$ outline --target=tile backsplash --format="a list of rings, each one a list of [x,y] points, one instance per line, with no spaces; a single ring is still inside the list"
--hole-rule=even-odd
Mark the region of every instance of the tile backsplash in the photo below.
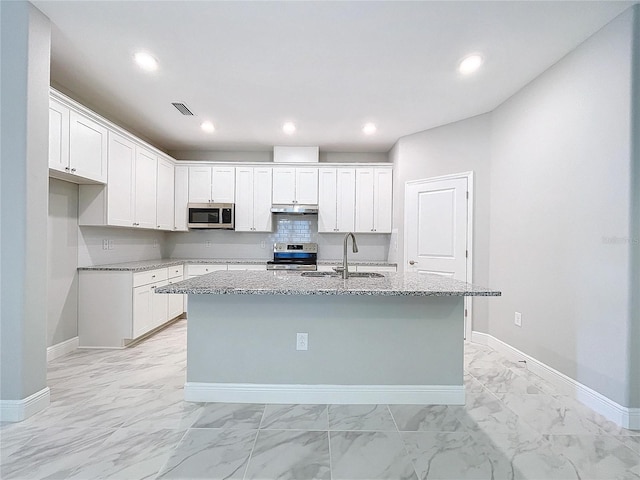
[[[342,259],[344,233],[318,233],[318,217],[314,215],[298,215],[278,214],[273,216],[273,232],[244,232],[217,230],[208,230],[167,233],[165,238],[166,246],[166,256],[176,258],[234,258],[255,259],[261,262],[273,258],[273,244],[277,242],[294,243],[313,242],[318,243],[318,258],[322,260]],[[356,234],[360,253],[349,255],[354,261],[359,260],[386,261],[389,255],[390,234]]]
[[[274,216],[275,232],[270,237],[271,243],[282,242],[294,242],[298,243],[309,242],[317,242],[317,217],[294,215],[280,215]]]

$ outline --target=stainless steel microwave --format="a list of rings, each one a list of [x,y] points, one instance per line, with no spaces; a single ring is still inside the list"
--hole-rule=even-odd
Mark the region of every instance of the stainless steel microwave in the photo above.
[[[193,229],[234,229],[234,204],[230,203],[188,203],[188,228]]]

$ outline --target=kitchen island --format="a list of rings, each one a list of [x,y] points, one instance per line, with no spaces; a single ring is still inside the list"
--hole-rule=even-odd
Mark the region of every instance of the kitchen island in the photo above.
[[[188,324],[186,400],[200,402],[291,403],[377,403],[464,404],[463,354],[464,296],[499,296],[500,292],[435,275],[389,273],[380,278],[305,277],[298,273],[221,271],[158,288],[157,293],[181,293],[189,295]],[[308,340],[301,346],[297,333],[308,333]]]

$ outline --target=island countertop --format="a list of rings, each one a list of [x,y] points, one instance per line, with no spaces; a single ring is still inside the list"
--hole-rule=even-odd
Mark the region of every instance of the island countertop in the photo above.
[[[501,292],[445,277],[430,274],[408,273],[386,273],[381,278],[351,278],[344,280],[340,277],[306,277],[297,272],[251,271],[218,271],[155,289],[156,293],[175,294],[208,294],[257,295],[362,295],[385,296],[500,296]]]

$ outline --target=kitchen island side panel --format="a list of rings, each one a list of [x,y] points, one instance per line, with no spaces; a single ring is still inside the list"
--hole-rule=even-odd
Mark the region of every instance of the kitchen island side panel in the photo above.
[[[187,382],[210,384],[335,385],[434,385],[463,387],[463,296],[287,295],[206,295],[190,294],[189,298],[187,368]],[[296,335],[299,331],[309,334],[307,351],[296,351]]]

